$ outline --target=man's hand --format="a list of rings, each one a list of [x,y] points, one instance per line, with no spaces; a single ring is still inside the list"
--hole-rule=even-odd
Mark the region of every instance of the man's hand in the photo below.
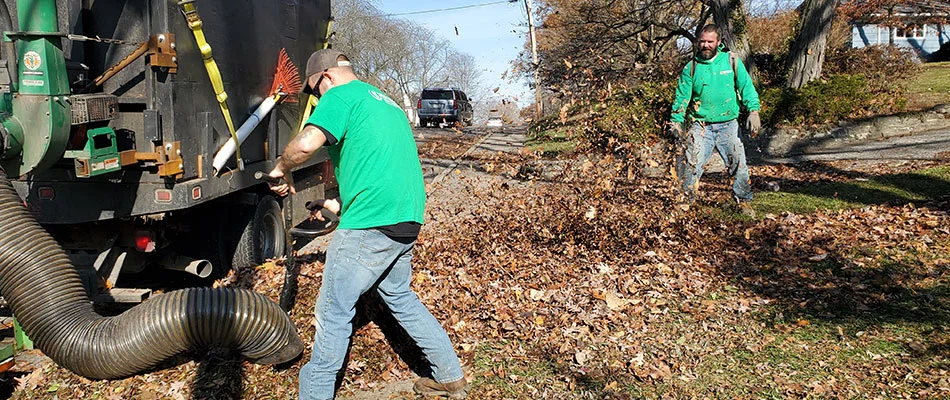
[[[322,208],[327,210],[334,214],[339,214],[341,206],[339,202],[335,199],[326,199],[323,203]],[[322,213],[322,209],[315,209],[311,211],[311,217],[316,219],[320,221],[325,221],[326,219]]]
[[[671,121],[666,125],[668,125],[668,129],[671,134],[678,138],[682,136],[683,134],[683,128],[681,123]]]
[[[271,190],[280,196],[285,196],[289,194],[294,194],[296,193],[291,176],[291,174],[286,174],[281,170],[279,165],[268,174],[269,177],[284,181],[285,183],[277,185],[269,184]]]
[[[748,116],[746,120],[745,128],[749,131],[751,136],[756,137],[761,127],[761,123],[758,111],[752,111]]]
[[[320,129],[313,125],[307,125],[301,132],[296,135],[286,147],[281,156],[277,158],[275,168],[268,174],[271,178],[280,179],[287,183],[278,185],[272,185],[271,190],[282,196],[296,193],[291,172],[294,168],[302,164],[312,156],[326,141],[326,137]]]

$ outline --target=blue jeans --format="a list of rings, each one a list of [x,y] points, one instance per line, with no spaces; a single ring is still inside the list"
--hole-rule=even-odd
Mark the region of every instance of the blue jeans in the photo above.
[[[328,249],[321,286],[315,310],[316,328],[311,360],[301,368],[299,379],[299,399],[330,399],[334,398],[336,377],[342,367],[350,343],[357,300],[365,292],[375,289],[399,323],[422,350],[431,365],[433,379],[443,384],[464,378],[460,363],[447,333],[410,288],[412,251],[415,242],[404,244],[393,240],[377,230],[336,230]]]
[[[739,201],[750,201],[753,197],[744,147],[738,135],[738,124],[736,120],[720,123],[713,123],[693,122],[690,128],[685,150],[685,165],[683,166],[682,189],[689,199],[693,198],[706,164],[715,148],[725,162],[729,175],[734,179],[733,186],[734,197]]]

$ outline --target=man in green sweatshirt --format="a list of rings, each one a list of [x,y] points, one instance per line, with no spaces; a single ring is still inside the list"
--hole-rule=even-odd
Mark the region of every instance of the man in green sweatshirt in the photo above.
[[[761,128],[758,112],[760,108],[759,98],[748,73],[740,59],[722,49],[718,26],[710,24],[704,27],[699,37],[697,56],[684,67],[680,77],[672,110],[670,126],[685,147],[685,153],[678,169],[683,192],[689,202],[693,200],[704,168],[714,149],[718,151],[727,166],[729,174],[734,178],[733,191],[743,213],[750,215],[755,215],[749,203],[752,199],[749,171],[746,162],[744,147],[738,135],[740,102],[749,112],[745,127],[754,134]],[[688,115],[690,122],[688,134],[684,135],[684,124]]]

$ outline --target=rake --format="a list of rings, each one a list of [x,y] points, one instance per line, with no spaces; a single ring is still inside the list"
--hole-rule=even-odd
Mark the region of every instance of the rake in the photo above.
[[[291,60],[285,49],[281,49],[278,59],[277,67],[274,79],[269,95],[236,132],[237,139],[241,144],[258,125],[265,116],[270,113],[280,101],[297,102],[295,94],[301,90],[302,85],[298,70]],[[216,154],[213,161],[213,173],[217,175],[237,149],[233,140],[229,140]]]
[[[292,62],[285,49],[281,49],[279,54],[277,68],[273,84],[270,92],[272,96],[282,98],[289,102],[297,102],[297,97],[292,95],[297,93],[303,88],[298,69]]]

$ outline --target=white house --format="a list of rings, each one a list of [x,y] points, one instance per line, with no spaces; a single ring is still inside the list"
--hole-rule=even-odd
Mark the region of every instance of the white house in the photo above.
[[[852,37],[852,47],[857,48],[879,44],[892,44],[913,49],[925,60],[930,60],[939,49],[950,47],[950,24],[936,24],[927,22],[941,19],[946,20],[950,10],[950,3],[929,2],[932,7],[925,10],[916,7],[906,6],[897,6],[889,16],[901,22],[894,26],[886,26],[869,22],[877,20],[880,15],[874,15],[865,22],[861,21],[852,21],[851,25]]]

